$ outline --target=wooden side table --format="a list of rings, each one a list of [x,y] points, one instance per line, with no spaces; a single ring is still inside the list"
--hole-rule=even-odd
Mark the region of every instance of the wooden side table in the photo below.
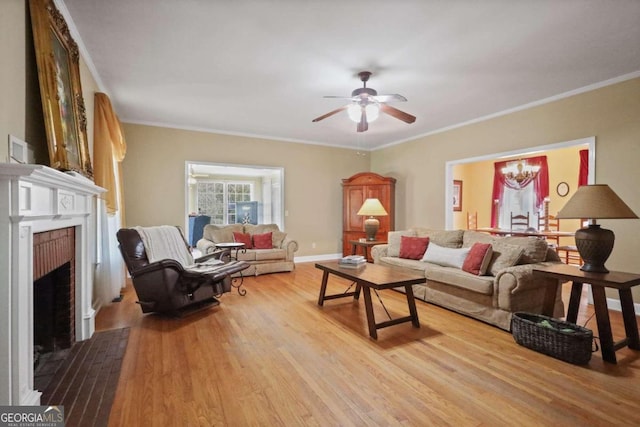
[[[352,246],[352,255],[357,255],[357,248],[360,247],[362,248],[363,255],[368,262],[373,262],[369,256],[369,248],[370,248],[376,245],[387,244],[387,241],[380,241],[378,240],[374,241],[370,241],[350,240],[349,242]]]
[[[612,363],[617,363],[615,351],[627,345],[630,349],[640,350],[640,343],[637,320],[636,320],[631,288],[640,284],[640,274],[611,271],[605,274],[601,273],[592,273],[581,271],[577,266],[561,264],[557,265],[534,268],[533,272],[534,276],[558,279],[564,282],[572,281],[571,294],[566,318],[567,322],[576,323],[583,283],[591,284],[595,313],[597,322],[603,360]],[[606,287],[618,290],[626,335],[624,339],[617,342],[613,340],[605,291]]]

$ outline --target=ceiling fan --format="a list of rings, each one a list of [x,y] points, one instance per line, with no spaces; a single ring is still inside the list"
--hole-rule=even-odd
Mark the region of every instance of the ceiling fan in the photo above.
[[[397,94],[378,95],[376,90],[367,87],[367,83],[372,73],[367,71],[363,71],[357,74],[363,83],[363,87],[355,89],[350,96],[323,96],[327,98],[350,99],[351,103],[316,118],[311,122],[317,122],[347,109],[347,111],[351,120],[357,123],[357,132],[363,132],[368,130],[368,123],[374,121],[379,115],[380,111],[405,122],[409,124],[415,122],[416,117],[388,105],[387,102],[407,102],[406,97]]]

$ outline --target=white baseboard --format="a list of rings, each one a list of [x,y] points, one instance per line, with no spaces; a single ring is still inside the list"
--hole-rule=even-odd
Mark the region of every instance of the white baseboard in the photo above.
[[[607,298],[607,305],[609,310],[612,310],[621,312],[621,305],[619,300],[617,299]],[[637,317],[640,313],[640,304],[638,303],[634,303],[634,307],[636,315]],[[588,304],[592,304],[591,300]]]

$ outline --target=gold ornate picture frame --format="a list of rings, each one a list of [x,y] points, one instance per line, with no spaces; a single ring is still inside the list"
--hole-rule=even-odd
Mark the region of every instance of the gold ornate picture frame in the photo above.
[[[29,0],[35,50],[50,161],[50,167],[65,171],[76,171],[89,178],[94,177],[88,148],[86,115],[80,79],[78,46],[71,36],[64,18],[54,5],[53,0]]]

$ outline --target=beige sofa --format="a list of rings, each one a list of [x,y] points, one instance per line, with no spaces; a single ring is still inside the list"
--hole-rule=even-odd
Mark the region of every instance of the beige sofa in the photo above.
[[[234,242],[234,232],[247,233],[252,236],[256,234],[272,232],[272,248],[266,249],[252,249],[240,250],[237,254],[238,260],[247,261],[251,266],[242,272],[244,276],[251,275],[258,275],[277,272],[289,272],[295,270],[294,255],[298,248],[298,243],[288,237],[286,233],[280,231],[276,224],[261,224],[257,225],[247,224],[235,224],[223,226],[209,224],[204,227],[203,238],[197,242],[196,247],[203,255],[213,252],[217,243],[223,243]],[[235,257],[235,250],[231,253]]]
[[[545,240],[532,237],[495,237],[485,233],[467,230],[442,231],[416,227],[409,230],[390,232],[388,236],[388,244],[374,246],[371,251],[375,263],[390,266],[423,271],[427,280],[426,284],[414,285],[413,290],[416,298],[438,305],[499,327],[505,330],[510,330],[512,313],[519,311],[541,314],[547,285],[558,285],[553,316],[562,317],[564,312],[560,283],[553,280],[546,280],[533,277],[532,272],[534,266],[560,262],[556,252],[549,248]],[[469,273],[457,267],[445,266],[420,260],[399,258],[401,240],[403,236],[430,237],[429,245],[436,244],[433,248],[471,248],[474,243],[491,243],[492,253],[486,275],[477,275]],[[450,251],[464,253],[465,249]]]

